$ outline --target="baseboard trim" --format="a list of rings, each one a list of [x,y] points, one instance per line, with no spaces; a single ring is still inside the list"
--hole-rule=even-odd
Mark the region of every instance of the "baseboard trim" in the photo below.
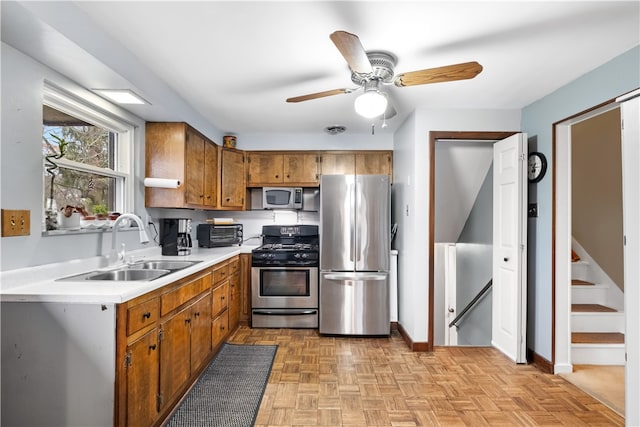
[[[527,349],[527,360],[530,360],[531,364],[541,371],[545,373],[554,374],[553,364],[552,363],[530,349]]]
[[[397,329],[400,334],[405,342],[407,344],[411,351],[418,352],[424,352],[433,351],[433,347],[427,342],[414,342],[400,323],[397,323]]]

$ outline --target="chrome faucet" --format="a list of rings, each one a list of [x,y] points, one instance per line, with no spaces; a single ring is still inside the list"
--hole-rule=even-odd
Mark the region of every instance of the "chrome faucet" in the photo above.
[[[112,235],[111,250],[109,256],[109,264],[112,265],[121,260],[125,260],[125,246],[123,242],[122,249],[118,252],[116,249],[116,237],[118,233],[118,226],[121,221],[125,219],[130,219],[135,221],[139,229],[139,235],[140,243],[145,244],[149,242],[149,239],[142,221],[136,214],[126,213],[119,216],[114,222],[112,226]]]

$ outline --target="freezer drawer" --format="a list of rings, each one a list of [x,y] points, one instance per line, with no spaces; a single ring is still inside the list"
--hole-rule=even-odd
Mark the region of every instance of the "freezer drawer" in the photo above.
[[[322,272],[320,279],[320,320],[319,330],[320,334],[351,335],[390,335],[389,297],[389,274],[385,272],[381,273],[346,273]]]

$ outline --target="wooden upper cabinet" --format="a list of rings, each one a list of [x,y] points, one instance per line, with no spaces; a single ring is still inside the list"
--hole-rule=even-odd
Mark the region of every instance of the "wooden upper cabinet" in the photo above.
[[[145,187],[145,207],[182,208],[192,208],[213,209],[217,207],[218,175],[217,146],[211,141],[185,123],[179,122],[151,122],[146,124],[145,151],[145,177],[178,179],[182,185],[176,189],[155,188]]]
[[[280,186],[285,185],[291,186],[312,187],[318,185],[318,156],[316,152],[277,152],[248,152],[247,183],[248,187]]]
[[[385,174],[392,177],[392,156],[391,152],[381,152],[374,151],[370,152],[360,152],[355,154],[355,173],[358,175]]]
[[[246,189],[245,172],[245,159],[244,152],[239,150],[227,148],[220,148],[221,177],[221,194],[219,209],[236,210],[243,210],[245,206]]]
[[[204,175],[205,165],[204,152],[205,142],[204,138],[192,130],[187,128],[186,133],[185,149],[186,153],[185,166],[185,172],[186,178],[184,184],[186,188],[185,198],[187,204],[200,205],[204,205]]]
[[[321,154],[321,174],[327,175],[338,174],[349,174],[368,175],[377,174],[388,175],[393,178],[392,167],[392,151],[363,151],[326,152]]]
[[[325,175],[346,174],[355,174],[355,155],[351,152],[346,152],[342,153],[336,152],[326,152],[321,155],[321,174]]]
[[[250,187],[257,187],[282,184],[283,180],[283,155],[280,153],[271,153],[253,152],[248,154],[247,165],[247,185]]]
[[[319,177],[318,166],[319,156],[315,153],[288,153],[283,155],[283,182],[287,184],[299,186],[317,186],[319,182]]]

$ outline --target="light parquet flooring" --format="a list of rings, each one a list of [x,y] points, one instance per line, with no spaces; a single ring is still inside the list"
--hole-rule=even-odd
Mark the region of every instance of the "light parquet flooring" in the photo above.
[[[242,327],[229,340],[238,344],[278,344],[278,350],[256,421],[256,427],[277,426],[539,426],[624,426],[624,419],[608,408],[561,377],[543,373],[532,366],[515,364],[493,348],[438,347],[432,352],[411,352],[397,332],[388,338],[334,337],[320,336],[316,330],[274,329],[253,329]]]

